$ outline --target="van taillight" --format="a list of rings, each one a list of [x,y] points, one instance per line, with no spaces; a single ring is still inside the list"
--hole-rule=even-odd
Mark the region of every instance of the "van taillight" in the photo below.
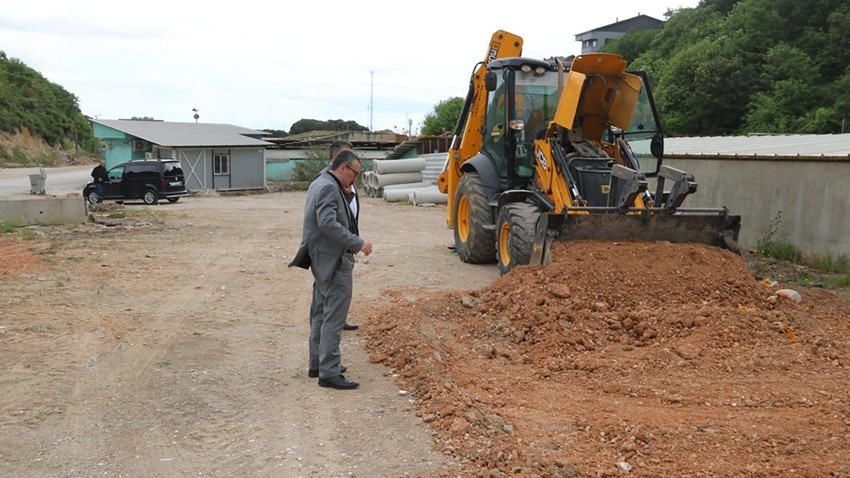
[[[164,179],[162,179],[162,184],[161,188],[164,189],[167,187],[167,181]]]

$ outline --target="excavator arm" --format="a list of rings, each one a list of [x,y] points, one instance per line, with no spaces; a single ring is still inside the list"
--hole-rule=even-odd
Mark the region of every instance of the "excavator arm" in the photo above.
[[[486,109],[487,93],[484,80],[489,72],[488,66],[489,62],[498,58],[520,56],[522,51],[523,39],[518,36],[499,29],[492,36],[485,60],[478,64],[470,80],[468,93],[462,110],[456,126],[444,169],[437,180],[438,189],[442,192],[448,194],[447,225],[453,228],[455,194],[461,175],[461,167],[464,162],[478,153],[483,143],[482,130],[484,123]]]

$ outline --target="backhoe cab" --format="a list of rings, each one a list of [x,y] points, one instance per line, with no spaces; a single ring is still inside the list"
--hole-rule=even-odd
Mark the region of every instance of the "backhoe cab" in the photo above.
[[[473,73],[467,98],[457,125],[444,172],[438,178],[439,188],[449,195],[447,222],[454,230],[456,252],[464,262],[498,262],[503,274],[518,264],[548,263],[548,250],[553,240],[590,239],[636,239],[707,243],[737,251],[740,216],[730,216],[725,208],[682,209],[683,200],[698,189],[693,176],[662,164],[663,134],[645,72],[625,72],[626,62],[618,55],[596,54],[540,60],[521,57],[522,38],[500,30],[493,35],[487,57]],[[654,192],[649,190],[649,178],[657,178]]]

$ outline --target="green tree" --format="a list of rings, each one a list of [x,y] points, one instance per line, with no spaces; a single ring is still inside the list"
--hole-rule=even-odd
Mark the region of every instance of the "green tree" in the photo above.
[[[660,31],[659,29],[639,30],[632,27],[624,36],[609,42],[605,44],[601,50],[603,52],[617,54],[621,56],[630,64],[638,58],[642,54],[647,51]]]
[[[835,132],[850,132],[850,103],[850,67],[844,73],[831,87],[831,92],[828,97],[834,98],[833,108],[836,114],[836,119],[839,125]]]
[[[368,128],[360,125],[354,121],[345,121],[340,119],[323,121],[312,119],[301,119],[293,124],[289,131],[291,135],[314,131],[350,131],[357,132],[368,131]]]
[[[751,97],[745,119],[744,132],[801,132],[804,128],[812,129],[812,118],[807,117],[809,113],[817,111],[822,95],[822,89],[812,84],[812,79],[818,77],[818,69],[811,58],[798,48],[781,42],[769,50],[764,57],[761,77],[763,83],[770,84],[769,89],[755,92]]]
[[[670,134],[715,135],[739,130],[750,92],[749,87],[753,72],[729,41],[705,39],[677,53],[669,62],[669,66],[660,77],[658,88],[658,102],[665,119],[666,129]]]
[[[318,131],[325,130],[325,122],[313,119],[302,119],[295,122],[290,129],[290,134],[292,135],[299,134],[312,131]]]
[[[728,13],[737,4],[739,0],[701,0],[699,6],[705,8],[709,8],[721,13]]]
[[[454,130],[463,107],[464,101],[462,97],[453,97],[439,102],[434,107],[433,112],[426,114],[423,123],[421,131],[423,135],[438,135],[444,132],[450,132]]]
[[[345,131],[360,132],[364,132],[368,131],[368,128],[360,125],[354,121],[344,121],[340,119],[334,120],[328,120],[325,124],[325,129],[332,131]]]
[[[288,134],[285,130],[269,129],[262,129],[263,133],[264,132],[270,133],[273,137],[278,138],[282,138],[288,136]]]
[[[824,45],[817,53],[822,72],[826,79],[839,78],[842,74],[846,75],[847,60],[850,56],[850,4],[845,2],[827,16],[827,30],[824,35]]]

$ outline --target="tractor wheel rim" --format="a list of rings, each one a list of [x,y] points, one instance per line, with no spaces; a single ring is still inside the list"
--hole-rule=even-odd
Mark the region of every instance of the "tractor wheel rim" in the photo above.
[[[468,240],[470,227],[469,222],[469,204],[467,196],[462,196],[459,201],[458,206],[457,228],[459,237],[463,243]]]
[[[499,252],[500,258],[503,265],[507,265],[510,264],[511,256],[509,248],[510,225],[505,221],[501,226],[499,232],[499,242],[498,240]]]

